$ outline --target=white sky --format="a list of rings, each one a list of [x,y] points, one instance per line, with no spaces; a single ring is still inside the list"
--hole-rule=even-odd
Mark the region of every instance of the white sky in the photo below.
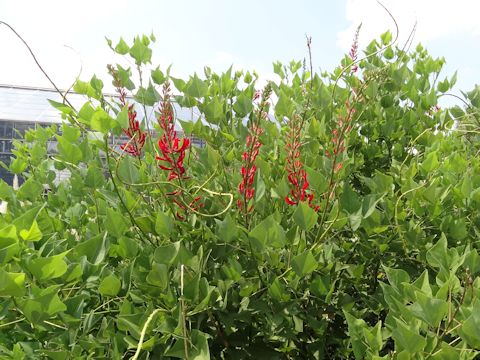
[[[254,68],[267,77],[272,76],[272,61],[279,60],[286,62],[292,59],[301,60],[305,55],[305,33],[313,36],[314,66],[328,71],[335,66],[350,46],[355,29],[361,21],[360,46],[364,45],[388,29],[394,30],[393,22],[375,0],[298,0],[293,4],[287,0],[240,1],[212,0],[180,0],[176,1],[158,0],[85,0],[81,1],[63,0],[0,0],[0,19],[12,25],[27,41],[46,70],[62,89],[70,86],[82,66],[82,79],[89,79],[94,72],[102,79],[107,80],[105,65],[117,61],[105,41],[105,35],[115,42],[122,36],[129,42],[137,34],[153,32],[157,38],[154,50],[153,63],[164,69],[173,62],[173,75],[185,77],[197,70],[200,74],[205,64],[217,70],[224,70],[233,63],[238,67]],[[384,0],[383,2],[396,18],[400,28],[400,43],[406,39],[414,23],[418,23],[414,43],[423,42],[434,56],[445,56],[448,65],[445,74],[451,75],[458,68],[459,88],[469,91],[480,79],[480,0]],[[4,26],[0,25],[0,41],[2,48],[0,59],[0,83],[51,87],[36,66],[22,43]]]

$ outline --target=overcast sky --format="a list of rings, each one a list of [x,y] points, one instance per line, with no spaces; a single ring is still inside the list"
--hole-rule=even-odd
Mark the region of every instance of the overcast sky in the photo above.
[[[302,59],[306,54],[305,33],[313,37],[313,62],[316,69],[331,70],[348,50],[356,27],[361,21],[360,46],[364,45],[388,29],[394,30],[394,24],[385,11],[373,0],[255,0],[234,1],[230,0],[85,0],[81,1],[59,0],[0,0],[0,19],[14,27],[30,45],[45,69],[61,88],[70,87],[81,67],[83,79],[88,79],[94,74],[107,81],[105,65],[117,61],[106,44],[105,36],[115,42],[122,36],[129,41],[137,34],[154,33],[157,39],[154,49],[153,64],[165,69],[171,63],[173,76],[186,76],[196,71],[201,73],[205,64],[217,70],[224,70],[234,63],[237,68],[255,69],[265,77],[273,77],[272,62],[276,60],[286,62],[292,59]],[[445,56],[447,63],[445,75],[450,75],[458,69],[458,89],[469,90],[480,81],[480,0],[382,0],[383,4],[390,10],[397,20],[400,28],[400,43],[407,38],[415,22],[418,23],[414,43],[422,42],[434,56]],[[5,26],[0,26],[0,84],[9,84],[50,87],[23,45]]]

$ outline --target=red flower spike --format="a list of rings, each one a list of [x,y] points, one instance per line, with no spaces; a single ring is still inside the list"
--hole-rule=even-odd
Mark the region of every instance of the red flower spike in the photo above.
[[[349,52],[349,55],[353,63],[357,60],[358,56],[358,46],[359,34],[361,26],[361,23],[357,28],[351,48]],[[353,73],[357,72],[358,68],[358,64],[354,64],[351,68],[351,72]]]
[[[240,211],[245,215],[253,210],[253,205],[251,203],[255,193],[254,183],[257,170],[255,163],[262,145],[259,139],[260,136],[263,132],[259,125],[261,122],[267,118],[267,112],[264,111],[269,107],[268,100],[272,90],[270,84],[267,84],[263,92],[257,91],[252,99],[254,101],[262,97],[254,118],[249,124],[249,132],[246,139],[246,150],[242,154],[242,160],[243,164],[240,171],[242,179],[238,187],[240,197],[237,201],[237,205]]]
[[[163,99],[160,105],[158,122],[159,126],[163,131],[163,133],[158,141],[158,147],[161,154],[156,156],[156,160],[159,161],[159,168],[168,172],[167,181],[179,181],[180,186],[183,181],[189,179],[185,175],[186,171],[184,163],[186,152],[190,146],[190,138],[179,138],[175,130],[175,126],[172,107],[170,99],[170,83],[166,81],[163,87]],[[177,211],[176,216],[180,221],[186,218],[181,214],[190,211],[195,211],[204,206],[201,202],[201,197],[196,197],[186,205],[184,190],[177,189],[177,190],[167,193],[167,196],[171,197],[173,203],[177,205],[180,211]]]
[[[289,127],[285,149],[287,150],[287,162],[285,167],[287,172],[287,178],[290,184],[290,195],[285,196],[285,202],[289,205],[298,205],[300,202],[307,201],[310,207],[318,212],[319,206],[313,206],[314,194],[308,191],[309,185],[306,170],[305,172],[301,158],[301,145],[300,141],[301,133],[301,125],[299,115],[295,115],[289,123]]]
[[[120,146],[121,150],[136,157],[140,157],[146,140],[146,133],[141,130],[139,121],[136,119],[137,113],[134,109],[134,105],[128,105],[126,98],[127,94],[118,75],[118,71],[112,66],[108,64],[108,69],[113,78],[113,84],[115,87],[116,91],[119,95],[119,101],[122,107],[128,106],[128,128],[123,129],[123,133],[130,139],[125,143]]]

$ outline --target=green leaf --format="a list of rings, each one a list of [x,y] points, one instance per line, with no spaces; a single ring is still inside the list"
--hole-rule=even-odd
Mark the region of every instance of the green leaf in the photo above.
[[[108,253],[109,243],[108,244],[106,233],[104,234],[99,234],[91,238],[80,243],[74,247],[72,256],[75,258],[85,256],[89,262],[96,265],[101,263],[104,259],[107,253]]]
[[[238,116],[243,118],[244,117],[250,113],[253,109],[252,99],[250,95],[249,97],[245,92],[243,92],[238,95],[236,100],[233,106],[233,109]]]
[[[143,104],[149,106],[153,106],[160,100],[160,96],[159,94],[151,83],[150,82],[148,88],[140,87],[134,97],[140,104]]]
[[[62,124],[62,137],[71,142],[76,142],[76,140],[80,138],[81,133],[79,128],[75,127],[70,125],[70,124],[66,123]]]
[[[173,231],[174,227],[174,222],[172,218],[166,214],[162,212],[158,212],[156,217],[155,226],[155,232],[159,235],[163,235],[168,237]]]
[[[278,60],[277,62],[273,63],[274,71],[275,74],[279,75],[281,79],[283,79],[285,78],[285,74],[283,70],[283,65]]]
[[[166,356],[184,359],[193,360],[210,360],[210,355],[207,337],[207,335],[202,332],[198,330],[194,329],[191,333],[190,340],[187,345],[188,358],[185,352],[184,342],[182,339],[178,339],[175,343],[170,349],[165,352],[164,356]]]
[[[137,168],[134,164],[130,156],[125,156],[119,160],[118,169],[118,176],[121,181],[128,184],[132,184],[136,183],[139,179],[139,172]]]
[[[67,271],[67,263],[63,260],[68,251],[59,254],[54,256],[48,257],[43,257],[31,260],[27,265],[27,268],[38,281],[48,280],[60,277]]]
[[[390,31],[388,31],[380,35],[381,39],[383,45],[385,45],[389,44],[392,40],[392,35]]]
[[[43,207],[42,205],[39,205],[35,207],[26,211],[20,216],[19,216],[13,220],[13,224],[16,228],[19,231],[25,229],[29,229],[34,220],[38,217]],[[2,230],[0,230],[0,237],[2,236],[1,234]]]
[[[477,250],[476,249],[472,249],[467,252],[465,260],[463,265],[464,267],[469,269],[472,274],[477,274],[480,270],[480,255],[479,255]]]
[[[385,58],[385,59],[389,60],[393,59],[395,54],[394,53],[393,49],[390,47],[389,47],[384,51],[383,55]]]
[[[317,221],[318,217],[317,213],[311,208],[307,202],[303,201],[298,204],[298,205],[293,215],[293,219],[302,230],[308,231],[314,226]]]
[[[115,119],[116,123],[123,129],[127,129],[129,126],[128,110],[128,106],[127,105],[123,107],[123,108],[117,115]]]
[[[479,348],[480,346],[480,301],[476,300],[471,313],[469,317],[463,322],[463,326],[461,326],[458,332],[461,338],[465,340],[470,347],[474,347]]]
[[[108,232],[116,237],[120,237],[124,235],[128,227],[128,226],[122,214],[114,209],[110,208],[107,208],[106,213],[106,220],[105,227]]]
[[[30,323],[37,324],[47,319],[60,312],[67,310],[66,306],[59,298],[56,285],[45,289],[40,289],[32,285],[31,297],[21,302],[20,307],[23,313]]]
[[[180,250],[181,244],[180,240],[177,242],[173,243],[163,246],[158,247],[155,249],[154,256],[154,261],[161,264],[173,264]]]
[[[57,351],[47,350],[43,350],[42,349],[41,354],[46,356],[49,358],[47,359],[58,360],[67,360],[69,356],[70,352],[71,351],[63,351],[59,350]]]
[[[282,91],[281,91],[279,95],[279,98],[275,106],[275,114],[277,114],[278,118],[283,119],[284,116],[288,117],[286,118],[291,118],[294,109],[294,105],[291,99],[291,97],[286,94]]]
[[[274,215],[270,215],[256,226],[249,234],[250,239],[257,249],[257,250],[261,250],[267,247],[271,246],[275,248],[282,248],[285,244],[285,234],[284,230],[279,223],[275,220]]]
[[[417,291],[415,292],[417,301],[411,306],[411,310],[414,315],[423,320],[433,327],[437,327],[447,313],[448,309],[448,305],[446,301],[438,299],[432,298],[429,296]]]
[[[131,259],[135,257],[138,253],[139,249],[139,245],[135,239],[132,239],[128,237],[120,237],[118,240],[118,244],[116,245],[112,245],[111,248],[120,256],[125,259]]]
[[[146,233],[153,233],[154,231],[154,221],[153,217],[149,216],[137,216],[135,220],[136,223],[141,230]]]
[[[101,282],[98,289],[100,293],[101,294],[105,296],[109,296],[113,297],[117,295],[120,290],[121,286],[121,282],[115,275],[111,274],[104,278]]]
[[[131,91],[135,88],[135,84],[131,81],[130,76],[131,76],[131,72],[130,68],[123,69],[121,65],[117,64],[117,75],[120,81],[121,86],[122,86]]]
[[[118,43],[115,48],[115,52],[121,55],[124,55],[128,53],[130,49],[129,47],[122,37],[121,37]]]
[[[449,78],[445,78],[444,80],[439,82],[437,86],[438,91],[444,93],[449,90],[450,86],[448,79]]]
[[[94,189],[100,188],[104,184],[105,180],[104,176],[97,163],[95,162],[91,162],[88,167],[87,174],[85,178],[85,185]]]
[[[313,281],[311,281],[310,287],[310,291],[315,295],[319,297],[323,297],[329,293],[331,286],[331,282],[330,275],[326,275],[318,276],[317,275],[313,277]]]
[[[365,219],[371,216],[375,210],[378,203],[382,198],[375,194],[369,194],[364,197],[362,203],[362,217]]]
[[[407,285],[410,281],[410,277],[409,274],[405,271],[401,269],[396,269],[388,267],[384,265],[382,266],[387,276],[389,282],[394,288],[398,290],[402,290],[403,288],[402,282],[403,283],[407,283]]]
[[[421,165],[422,170],[426,173],[430,173],[431,172],[439,166],[439,163],[436,150],[433,152],[429,153],[425,158]]]
[[[359,209],[358,211],[354,213],[348,214],[348,218],[350,226],[354,232],[355,231],[360,227],[363,219],[362,213],[362,209]]]
[[[17,255],[19,251],[19,243],[17,235],[16,227],[13,225],[9,225],[0,230],[0,263],[5,264],[10,261],[13,257]]]
[[[74,115],[75,113],[73,109],[69,106],[63,103],[58,102],[48,99],[48,101],[53,107],[62,112],[62,114],[70,115]]]
[[[28,164],[23,158],[17,157],[10,163],[9,168],[10,172],[11,172],[14,174],[21,174],[27,168]]]
[[[220,220],[216,219],[217,224],[216,228],[216,232],[220,240],[225,242],[229,242],[236,239],[238,236],[238,230],[237,225],[233,217],[229,214],[226,215],[223,221],[218,221]]]
[[[280,302],[284,302],[289,300],[290,299],[290,295],[285,289],[281,281],[277,276],[272,282],[269,287],[268,290],[269,295],[273,298]]]
[[[144,41],[137,36],[135,38],[133,46],[130,48],[129,52],[130,56],[134,59],[137,65],[146,64],[151,62],[152,51]]]
[[[102,97],[102,93],[97,91],[94,87],[91,82],[85,82],[81,80],[77,80],[74,85],[73,90],[79,94],[85,95],[91,98],[98,100]],[[74,115],[73,109],[71,115]]]
[[[426,256],[427,261],[432,267],[439,268],[447,272],[449,268],[449,257],[447,251],[447,240],[444,234],[442,235],[435,245],[427,251]]]
[[[77,165],[83,158],[83,154],[79,147],[63,136],[57,136],[58,145],[58,149],[59,153],[65,161]]]
[[[151,269],[146,278],[147,283],[152,284],[150,285],[158,286],[161,290],[165,290],[167,287],[169,283],[169,277],[168,266],[164,264],[160,264],[154,262]]]
[[[392,332],[392,338],[400,345],[400,349],[403,349],[407,351],[411,354],[414,354],[423,350],[426,344],[426,340],[422,336],[418,334],[418,330],[415,330],[407,325],[402,320],[395,318],[396,325]]]
[[[292,261],[292,267],[295,272],[298,276],[302,277],[309,274],[314,271],[317,267],[317,262],[310,250],[308,250],[294,257]]]
[[[183,80],[178,78],[170,77],[175,87],[179,92],[183,92],[185,88],[186,84],[187,83]]]
[[[430,297],[432,296],[432,290],[430,284],[429,275],[428,270],[424,270],[424,272],[412,283],[410,287],[421,291],[426,295]],[[412,293],[410,297],[415,298],[414,293]]]
[[[34,220],[29,230],[28,231],[24,229],[20,231],[20,236],[26,241],[38,241],[42,239],[43,235],[40,229],[39,228],[36,220]]]
[[[194,75],[190,80],[187,85],[187,86],[184,91],[186,94],[192,97],[197,98],[202,98],[206,96],[208,91],[208,87],[206,83],[205,82],[198,78],[197,74],[194,74]]]
[[[382,326],[382,322],[383,321],[379,320],[372,330],[368,330],[370,329],[364,328],[363,331],[364,337],[366,341],[370,348],[369,351],[375,354],[378,354],[383,347],[384,343],[383,342]]]
[[[162,71],[161,71],[159,67],[155,68],[157,69],[151,71],[151,77],[154,83],[161,85],[165,82],[166,78]]]
[[[29,200],[33,202],[35,199],[41,195],[44,189],[42,185],[42,184],[37,181],[32,177],[33,178],[30,178],[22,185],[18,191],[17,196],[18,200]]]
[[[95,131],[102,132],[100,133],[105,134],[109,132],[114,126],[115,122],[109,115],[106,111],[99,107],[100,108],[97,108],[92,116],[90,124],[91,128]]]
[[[340,197],[340,204],[343,210],[344,209],[347,213],[352,214],[357,213],[358,211],[362,209],[362,204],[358,196],[347,182],[344,186],[342,194]]]
[[[344,312],[345,318],[347,321],[348,329],[348,333],[352,346],[353,351],[356,359],[360,360],[363,359],[367,350],[367,347],[364,340],[364,329],[368,329],[368,327],[364,320],[355,318],[354,316],[345,311]]]
[[[214,97],[210,102],[206,103],[206,104],[203,109],[206,117],[206,120],[210,123],[214,124],[218,124],[224,117],[223,105],[218,98],[219,97]]]
[[[25,292],[25,284],[24,286],[25,278],[25,273],[14,273],[8,272],[0,268],[0,297],[11,297],[9,296],[19,297],[23,296]]]
[[[199,272],[198,274],[197,274],[193,276],[185,276],[184,284],[184,298],[191,301],[192,302],[198,302],[199,291],[200,283],[200,279],[201,277]]]

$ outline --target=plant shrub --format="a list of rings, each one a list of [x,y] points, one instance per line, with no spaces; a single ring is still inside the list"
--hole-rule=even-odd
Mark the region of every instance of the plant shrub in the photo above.
[[[475,359],[480,349],[480,258],[477,247],[480,228],[480,161],[478,155],[479,88],[467,94],[467,108],[440,109],[436,102],[455,84],[455,77],[438,79],[445,60],[432,58],[422,46],[408,52],[393,45],[388,32],[368,46],[362,59],[355,46],[332,73],[315,73],[300,62],[273,65],[279,79],[260,90],[256,73],[229,70],[218,75],[206,67],[203,78],[196,74],[184,81],[159,68],[149,71],[144,67],[150,63],[152,37],[137,37],[131,46],[122,39],[112,50],[131,59],[141,73],[141,84],[133,82],[131,69],[112,64],[108,69],[119,97],[105,97],[101,80],[78,81],[73,89],[87,97],[81,109],[52,102],[65,119],[58,134],[56,126],[29,131],[23,141],[18,141],[10,170],[23,175],[26,181],[17,191],[1,182],[0,198],[8,203],[8,211],[0,217],[0,357],[7,359],[119,359],[123,358],[246,359]],[[201,118],[195,122],[181,121],[173,111],[172,102],[198,110]],[[58,154],[46,156],[46,142],[53,137],[58,141]],[[124,134],[126,140],[114,148],[108,141],[110,134]],[[57,184],[54,169],[69,169],[69,178]],[[152,107],[155,117],[150,123],[140,116]],[[190,136],[205,140],[205,147],[192,146]]]

